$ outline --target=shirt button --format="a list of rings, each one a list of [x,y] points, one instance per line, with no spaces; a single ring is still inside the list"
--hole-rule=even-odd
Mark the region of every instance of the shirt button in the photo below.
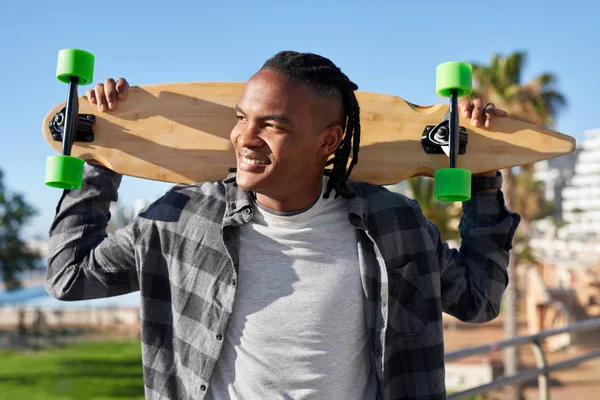
[[[246,208],[244,212],[246,213],[244,214],[248,214],[248,215],[252,213],[250,212],[252,212],[250,208]]]
[[[202,384],[200,389],[202,390],[200,391],[206,391],[206,385]]]
[[[217,334],[216,337],[216,339],[220,341],[221,339],[222,341],[222,335],[221,334]]]
[[[236,286],[236,281],[237,280],[233,279],[231,284],[233,285],[231,286]]]
[[[232,210],[235,210],[236,208],[236,204],[235,203],[231,205],[233,206],[231,206]]]

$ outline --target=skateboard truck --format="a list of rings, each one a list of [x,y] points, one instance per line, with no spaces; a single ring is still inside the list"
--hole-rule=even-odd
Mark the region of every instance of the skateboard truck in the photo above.
[[[51,187],[71,190],[81,188],[83,179],[84,163],[83,159],[71,156],[73,142],[82,138],[86,141],[94,141],[92,127],[96,118],[92,115],[79,115],[78,84],[86,85],[93,81],[94,56],[86,51],[75,49],[60,50],[59,55],[56,75],[58,80],[69,85],[65,108],[55,115],[50,124],[53,140],[62,140],[62,154],[57,156],[51,156],[47,158],[45,184]]]
[[[92,114],[78,114],[78,118],[75,121],[75,125],[74,129],[76,130],[74,141],[79,142],[93,142],[94,138],[94,133],[92,128],[95,123],[96,117]],[[63,133],[65,129],[66,115],[66,107],[61,110],[62,111],[57,112],[49,124],[50,133],[55,141],[63,141]]]
[[[75,140],[78,124],[78,113],[79,105],[77,92],[78,88],[79,78],[75,76],[71,76],[70,79],[64,115],[64,126],[63,131],[64,135],[63,140],[62,155],[69,156],[71,155],[72,144]]]
[[[444,119],[442,122],[435,126],[431,125],[426,126],[421,137],[421,143],[425,152],[428,154],[445,154],[449,156],[448,150],[450,145],[449,142],[450,132],[448,119]],[[459,143],[458,154],[461,155],[466,153],[466,149],[468,142],[468,135],[465,127],[461,126],[459,128]]]
[[[437,129],[439,137],[447,136],[447,139],[443,141],[444,145],[439,145],[449,157],[449,168],[437,169],[434,175],[435,180],[434,193],[436,199],[449,202],[468,201],[471,197],[471,173],[468,169],[457,168],[457,159],[460,152],[461,137],[467,136],[459,127],[458,102],[458,97],[469,95],[472,91],[472,66],[466,63],[458,62],[448,62],[438,65],[436,73],[436,91],[438,95],[450,98],[447,123],[444,130]],[[426,135],[429,139],[435,135]],[[463,140],[465,147],[466,152],[466,141]]]

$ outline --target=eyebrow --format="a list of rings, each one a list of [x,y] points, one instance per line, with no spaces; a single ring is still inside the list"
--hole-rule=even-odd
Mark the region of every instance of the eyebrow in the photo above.
[[[283,115],[275,114],[270,114],[268,115],[264,115],[259,117],[260,120],[265,121],[275,121],[288,124],[294,127],[294,123],[287,117]],[[246,116],[246,114],[236,103],[236,112]]]

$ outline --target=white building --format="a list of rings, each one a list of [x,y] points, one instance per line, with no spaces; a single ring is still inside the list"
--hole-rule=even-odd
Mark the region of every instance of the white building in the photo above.
[[[557,264],[583,268],[591,266],[600,262],[600,128],[585,132],[584,139],[579,145],[574,157],[560,157],[542,165],[537,174],[538,179],[546,181],[547,194],[548,198],[556,201],[558,207],[557,218],[563,220],[562,225],[556,225],[552,219],[546,219],[536,222],[535,237],[529,241],[539,258]]]
[[[554,217],[558,218],[562,218],[563,210],[563,191],[575,173],[575,166],[578,156],[582,148],[578,148],[573,152],[563,156],[538,162],[535,165],[536,170],[535,175],[535,179],[544,182],[545,186],[545,196],[547,200],[554,202],[557,208]]]
[[[563,239],[600,240],[600,128],[592,131],[587,131],[581,147],[582,149],[575,167],[575,175],[571,178],[570,185],[563,190],[563,218],[568,224],[561,233]]]

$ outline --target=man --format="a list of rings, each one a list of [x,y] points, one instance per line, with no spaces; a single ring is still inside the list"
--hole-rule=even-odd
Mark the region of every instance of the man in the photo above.
[[[269,60],[248,82],[236,108],[238,121],[230,136],[237,158],[237,171],[221,182],[175,186],[126,227],[108,236],[109,202],[116,200],[121,176],[93,163],[86,165],[83,188],[63,194],[52,226],[47,290],[58,299],[75,300],[117,295],[140,289],[142,349],[146,397],[150,399],[445,399],[442,310],[464,321],[485,322],[496,317],[507,281],[508,254],[520,217],[506,209],[500,189],[477,192],[464,204],[461,222],[462,245],[459,251],[441,242],[438,228],[426,219],[415,201],[377,186],[347,180],[358,155],[360,132],[359,107],[354,92],[358,87],[329,60],[313,54],[282,51]],[[86,96],[103,111],[114,110],[127,94],[126,80],[98,85]],[[463,116],[489,128],[495,116],[507,116],[492,106],[483,110],[479,100],[461,103]]]

